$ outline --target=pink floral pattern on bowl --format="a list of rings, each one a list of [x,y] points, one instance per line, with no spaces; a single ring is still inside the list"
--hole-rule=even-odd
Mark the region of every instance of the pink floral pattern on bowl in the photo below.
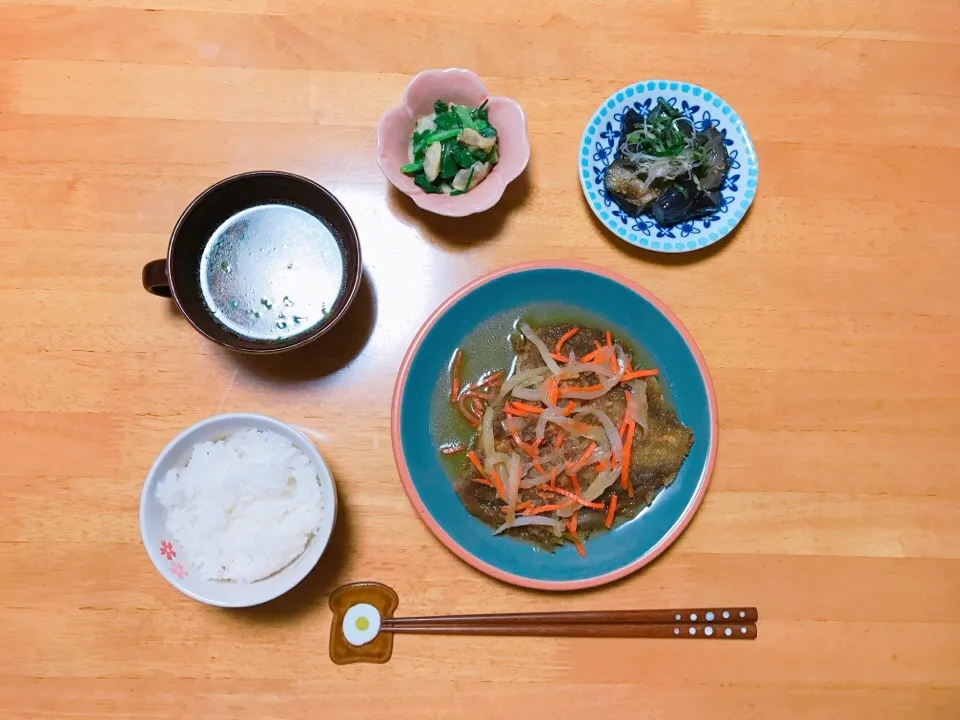
[[[169,563],[168,569],[171,574],[178,579],[182,580],[188,576],[187,570],[181,563],[173,560],[178,556],[172,542],[162,540],[160,544],[160,553]]]
[[[377,127],[377,161],[386,178],[399,190],[409,196],[422,209],[445,216],[460,217],[488,210],[500,200],[507,186],[523,172],[529,161],[530,149],[524,112],[516,101],[505,97],[490,97],[482,80],[474,73],[465,69],[452,68],[443,70],[425,70],[416,75],[407,86],[400,104],[389,109],[381,118]],[[499,161],[486,178],[467,193],[455,196],[426,193],[400,171],[400,167],[409,162],[409,143],[417,119],[432,112],[434,103],[437,99],[477,107],[486,99],[490,123],[497,129],[499,138]]]

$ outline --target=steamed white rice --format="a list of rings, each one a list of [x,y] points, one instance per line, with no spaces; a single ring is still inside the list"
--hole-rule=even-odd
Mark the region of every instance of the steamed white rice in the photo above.
[[[307,456],[288,439],[274,432],[255,429],[244,429],[230,433],[224,440],[199,443],[193,449],[186,465],[169,471],[157,484],[156,497],[166,509],[166,527],[186,561],[207,579],[252,582],[270,576],[285,567],[300,555],[320,526],[324,508],[322,492],[316,473]]]

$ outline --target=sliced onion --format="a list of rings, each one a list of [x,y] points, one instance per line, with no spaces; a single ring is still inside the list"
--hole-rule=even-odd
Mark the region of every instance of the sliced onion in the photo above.
[[[558,379],[574,378],[583,373],[593,373],[601,377],[609,378],[615,374],[608,364],[601,364],[600,363],[574,363],[564,366],[558,375]]]
[[[563,394],[565,398],[573,399],[590,400],[597,399],[608,393],[616,383],[610,384],[608,380],[599,390],[577,390],[570,388],[566,388]]]
[[[552,422],[576,437],[586,437],[598,443],[603,443],[606,439],[606,435],[601,429],[594,426],[588,426],[587,430],[583,431],[577,427],[578,423],[573,422],[570,418],[564,416],[555,408],[546,408],[539,417],[536,432],[537,441],[542,441],[545,435],[546,426],[548,422]]]
[[[549,369],[545,367],[539,367],[531,369],[517,372],[504,382],[500,389],[498,397],[502,399],[516,387],[529,385],[539,380],[548,374]]]
[[[600,364],[605,363],[609,363],[609,360],[613,351],[611,347],[605,346],[598,349],[595,356],[594,354],[593,362]]]
[[[552,471],[548,471],[543,474],[537,474],[522,480],[520,486],[523,489],[527,489],[548,483],[552,475]],[[561,466],[551,469],[557,472],[557,476],[566,468],[562,465]]]
[[[564,417],[558,409],[553,407],[548,407],[540,414],[538,420],[536,428],[536,441],[541,443],[545,436],[546,426],[548,422],[554,422],[558,424],[557,420]]]
[[[598,474],[597,478],[581,493],[581,497],[588,502],[593,502],[599,498],[603,492],[617,481],[620,475],[620,468],[611,468]],[[569,517],[583,505],[575,504],[560,509],[557,513],[559,517],[565,518]]]
[[[515,398],[527,401],[533,401],[546,402],[545,394],[541,386],[534,389],[532,388],[516,387],[512,389],[511,394]]]
[[[622,461],[623,449],[623,444],[621,439],[619,433],[607,414],[600,410],[593,408],[587,408],[575,413],[575,417],[579,418],[588,415],[592,415],[600,420],[606,433],[606,438],[609,443],[611,451],[615,460],[618,464]]]
[[[560,367],[554,359],[546,345],[525,321],[520,321],[517,327],[526,338],[536,346],[543,360],[552,373],[556,374],[560,374]]]
[[[501,533],[505,530],[512,527],[514,528],[526,526],[546,526],[551,527],[555,535],[560,536],[563,531],[563,524],[554,518],[546,517],[542,515],[518,516],[512,522],[506,522],[497,528],[494,532],[495,535]]]
[[[564,389],[564,398],[591,400],[601,397],[610,391],[620,382],[626,367],[626,361],[618,345],[615,347],[618,352],[618,371],[602,381],[600,390],[594,390],[590,391],[573,388]],[[609,367],[605,370],[609,373]]]
[[[616,375],[606,380],[601,384],[601,388],[596,390],[579,390],[575,388],[566,388],[563,393],[564,398],[575,399],[590,400],[597,399],[605,395],[617,385],[620,381],[620,375]]]
[[[598,473],[596,478],[581,493],[581,497],[589,502],[593,502],[598,498],[611,486],[619,479],[621,471],[619,467],[613,467]]]
[[[493,409],[489,405],[485,410],[482,418],[480,430],[480,446],[483,456],[484,468],[488,475],[496,469],[498,465],[504,465],[508,462],[508,457],[502,453],[496,451],[493,429]]]
[[[614,347],[615,354],[620,375],[622,375],[626,372],[628,359],[626,353],[620,345],[616,344]]]
[[[598,446],[588,457],[569,468],[569,472],[577,472],[583,468],[600,462],[609,460],[611,455],[611,450],[602,446]]]
[[[510,454],[507,464],[507,471],[503,479],[504,485],[505,498],[507,506],[507,523],[513,523],[515,516],[515,511],[521,480],[521,459],[519,455]]]
[[[646,390],[646,380],[641,378],[632,382],[630,385],[631,391],[630,396],[630,400],[627,404],[626,409],[628,416],[632,419],[642,428],[644,436],[647,436],[649,424],[648,411],[648,404]]]
[[[494,436],[493,429],[493,408],[488,405],[484,412],[481,420],[480,437],[480,445],[485,461],[489,461],[495,452]]]

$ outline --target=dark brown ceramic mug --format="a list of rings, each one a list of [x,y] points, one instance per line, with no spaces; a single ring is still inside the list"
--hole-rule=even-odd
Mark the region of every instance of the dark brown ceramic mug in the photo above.
[[[361,252],[356,229],[349,215],[337,199],[323,187],[305,178],[288,173],[266,171],[246,173],[225,179],[200,194],[182,214],[173,231],[166,258],[147,263],[142,270],[143,287],[155,295],[172,298],[182,313],[195,329],[214,342],[241,352],[260,354],[281,352],[305,345],[327,332],[343,315],[356,295],[362,276]],[[311,322],[304,331],[278,339],[263,339],[247,336],[218,319],[205,298],[201,277],[201,264],[209,242],[234,218],[249,212],[279,206],[303,212],[322,222],[336,241],[342,269],[342,281],[328,308],[324,307],[322,319]],[[320,280],[326,268],[309,268]],[[290,322],[301,321],[291,307]],[[264,306],[272,308],[274,301],[264,298]],[[229,264],[223,262],[224,272],[230,272]],[[296,242],[296,238],[284,237],[285,242]]]

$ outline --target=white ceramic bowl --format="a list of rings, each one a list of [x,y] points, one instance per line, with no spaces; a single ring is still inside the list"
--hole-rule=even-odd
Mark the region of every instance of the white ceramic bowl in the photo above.
[[[238,413],[213,416],[185,429],[163,449],[149,471],[142,490],[139,513],[141,536],[148,554],[155,567],[168,582],[187,596],[204,603],[221,607],[247,607],[267,602],[285,593],[299,583],[315,566],[328,544],[336,519],[337,499],[335,486],[328,468],[313,443],[294,427],[269,417],[256,414]],[[281,571],[265,579],[251,583],[213,581],[201,578],[183,556],[175,540],[166,529],[166,510],[156,498],[156,483],[172,468],[186,464],[192,448],[198,443],[222,438],[230,432],[246,428],[269,430],[290,439],[310,460],[316,471],[324,502],[324,513],[320,528],[301,555]]]

